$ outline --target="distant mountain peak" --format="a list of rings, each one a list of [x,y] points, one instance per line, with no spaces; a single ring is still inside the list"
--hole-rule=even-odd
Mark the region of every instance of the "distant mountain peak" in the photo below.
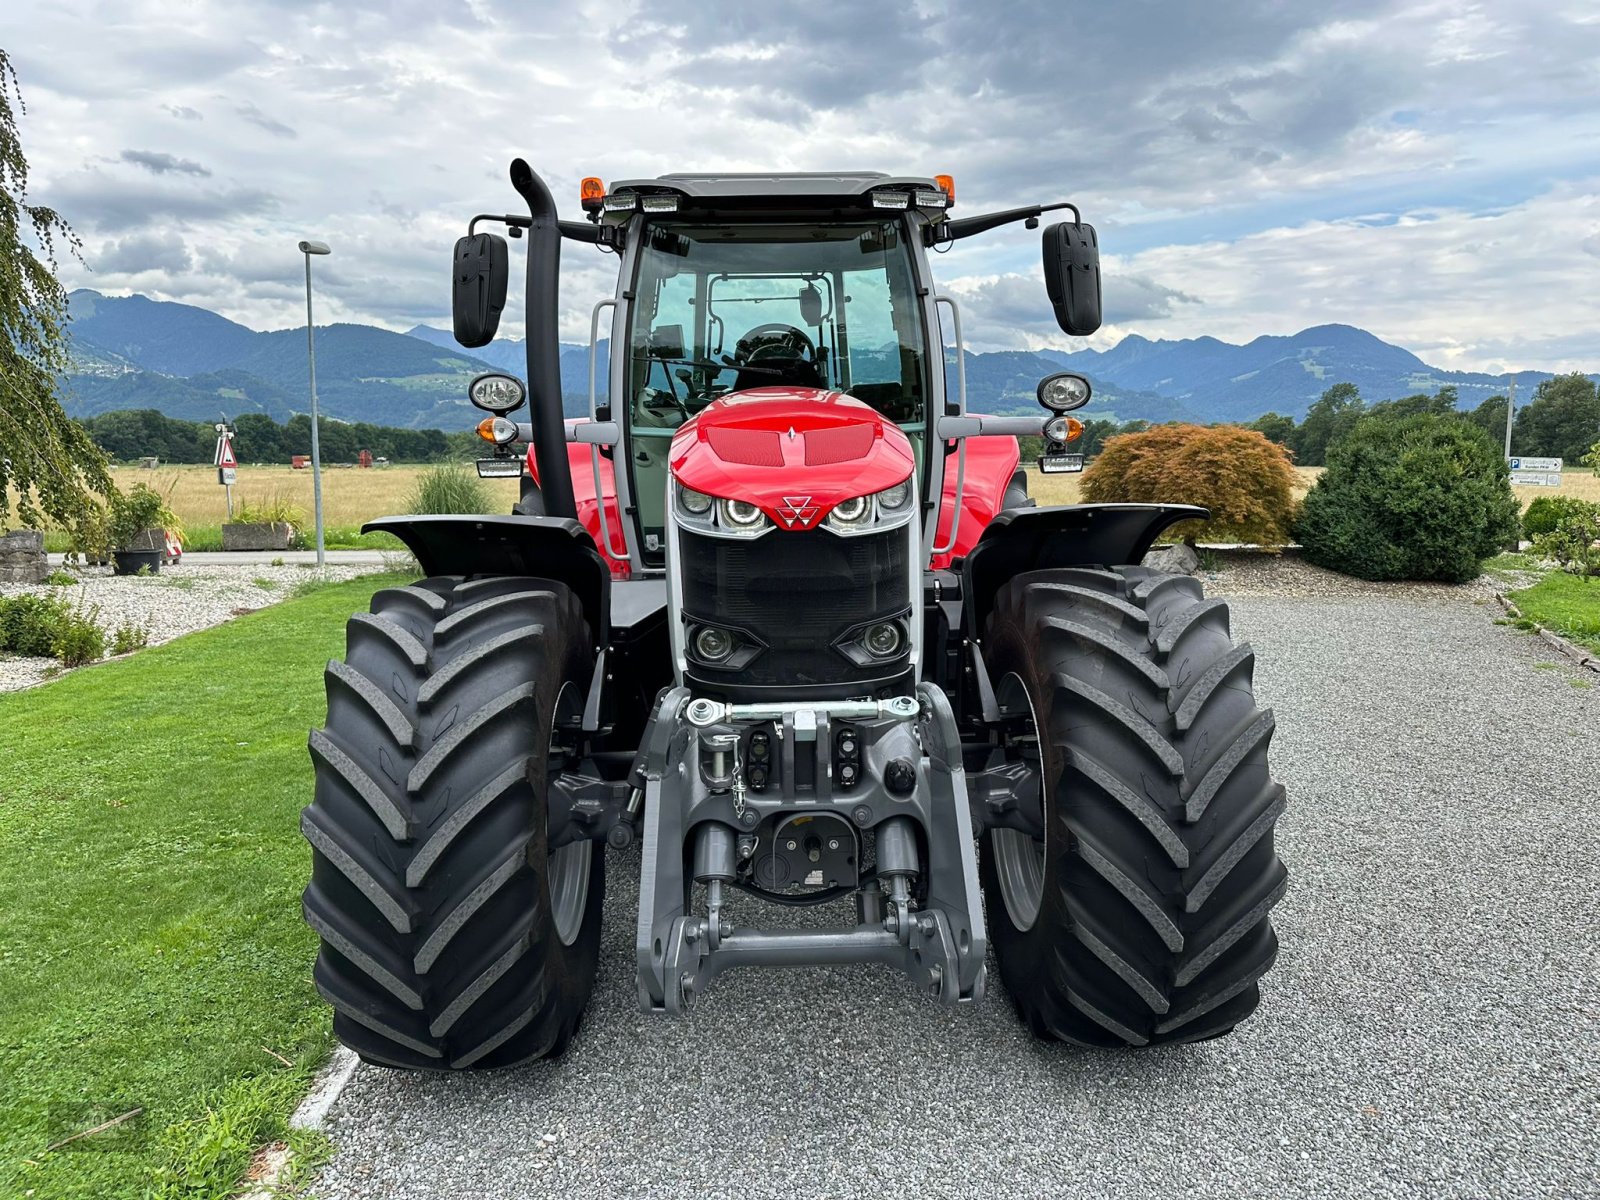
[[[1106,350],[1020,350],[966,355],[969,401],[976,412],[1037,412],[1032,393],[1040,376],[1064,368],[1082,371],[1093,379],[1096,399],[1085,415],[1148,420],[1249,421],[1269,410],[1299,417],[1329,385],[1353,382],[1370,403],[1453,385],[1468,408],[1506,387],[1506,377],[1442,371],[1366,330],[1344,323],[1325,323],[1288,335],[1264,335],[1240,346],[1210,336],[1159,341],[1133,333]],[[171,416],[212,421],[219,406],[232,413],[251,407],[280,419],[305,406],[307,394],[304,329],[257,332],[202,307],[80,288],[68,294],[75,370],[66,380],[70,411],[79,416],[119,408],[158,408]],[[457,344],[450,330],[419,323],[405,334],[359,324],[341,323],[318,329],[318,392],[324,411],[338,419],[415,428],[466,428],[465,382],[486,368],[525,374],[526,344],[504,336],[470,352]],[[560,345],[569,414],[587,405],[588,345]],[[1547,373],[1521,372],[1520,387],[1534,387]],[[852,355],[893,354],[892,349],[855,346]],[[608,356],[603,349],[598,362],[600,386],[606,387]]]

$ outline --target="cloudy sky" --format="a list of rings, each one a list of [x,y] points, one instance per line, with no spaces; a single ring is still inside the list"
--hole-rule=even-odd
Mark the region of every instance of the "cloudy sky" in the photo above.
[[[518,209],[505,166],[520,153],[541,171],[572,218],[580,176],[619,178],[693,169],[866,169],[956,176],[960,212],[1072,198],[1098,228],[1106,261],[1106,326],[1091,344],[1105,347],[1127,334],[1245,340],[1331,321],[1361,325],[1441,366],[1475,370],[1600,368],[1600,7],[1591,0],[1344,0],[1335,6],[1290,0],[1053,0],[874,2],[411,0],[6,0],[0,23],[29,107],[22,131],[37,199],[58,206],[83,236],[85,265],[65,268],[69,284],[200,304],[261,329],[303,323],[300,236],[327,239],[336,255],[319,261],[320,320],[448,324],[447,254],[471,213]],[[1038,237],[1015,225],[959,245],[937,264],[942,284],[965,298],[969,344],[982,349],[1069,343],[1052,325],[1038,272]],[[613,259],[569,243],[564,254],[565,339],[585,339],[588,305],[610,291]]]

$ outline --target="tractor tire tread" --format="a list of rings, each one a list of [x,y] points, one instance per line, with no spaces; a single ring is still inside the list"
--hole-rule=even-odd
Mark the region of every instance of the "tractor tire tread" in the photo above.
[[[583,606],[564,584],[533,577],[444,577],[375,592],[370,611],[351,618],[346,657],[327,666],[328,721],[308,738],[317,791],[300,819],[313,851],[313,874],[302,901],[305,919],[321,940],[313,981],[334,1010],[335,1034],[368,1062],[406,1070],[494,1069],[557,1053],[569,1044],[588,1000],[597,966],[604,863],[602,846],[591,851],[586,908],[569,944],[558,938],[545,875],[544,777],[548,739],[564,687],[587,688],[594,658]]]
[[[1205,597],[1198,581],[1137,567],[1043,570],[1020,575],[1001,587],[983,636],[985,662],[996,687],[1010,674],[1022,679],[1037,716],[1047,798],[1044,893],[1038,913],[1027,930],[1013,925],[1001,897],[994,845],[986,836],[980,866],[1002,980],[1024,1022],[1039,1036],[1090,1046],[1137,1046],[1195,1041],[1223,1035],[1249,1016],[1260,1000],[1260,981],[1278,957],[1269,913],[1286,892],[1287,874],[1273,847],[1273,829],[1286,807],[1286,792],[1270,775],[1267,756],[1275,721],[1254,699],[1252,648],[1232,643],[1227,603]]]

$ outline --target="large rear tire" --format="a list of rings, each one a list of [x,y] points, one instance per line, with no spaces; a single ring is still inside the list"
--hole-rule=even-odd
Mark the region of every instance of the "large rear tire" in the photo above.
[[[313,847],[313,875],[302,900],[305,917],[323,940],[313,973],[318,989],[334,1008],[334,1033],[369,1062],[410,1069],[493,1068],[562,1052],[577,1027],[590,994],[597,960],[604,877],[603,848],[587,840],[549,852],[545,785],[569,748],[565,731],[581,708],[593,663],[588,629],[575,595],[562,583],[533,578],[443,578],[379,592],[348,624],[346,661],[328,664],[328,723],[309,737],[316,778],[314,802],[302,812],[302,829]]]
[[[1037,765],[1042,783],[1045,839],[999,828],[985,836],[981,869],[1000,974],[1022,1018],[1037,1035],[1098,1047],[1198,1041],[1226,1033],[1257,1007],[1258,981],[1276,959],[1277,943],[1267,913],[1283,894],[1288,874],[1273,850],[1273,826],[1285,803],[1284,789],[1270,777],[1266,756],[1274,718],[1254,702],[1252,649],[1231,642],[1226,604],[1205,598],[1197,580],[1137,568],[1043,570],[1018,577],[1000,590],[983,646],[1000,705],[1012,716],[1012,753]]]

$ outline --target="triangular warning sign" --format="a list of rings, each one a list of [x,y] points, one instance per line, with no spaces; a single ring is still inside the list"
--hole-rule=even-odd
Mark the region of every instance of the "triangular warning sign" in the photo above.
[[[223,467],[236,467],[236,460],[231,443],[231,439],[223,439],[217,466]]]

